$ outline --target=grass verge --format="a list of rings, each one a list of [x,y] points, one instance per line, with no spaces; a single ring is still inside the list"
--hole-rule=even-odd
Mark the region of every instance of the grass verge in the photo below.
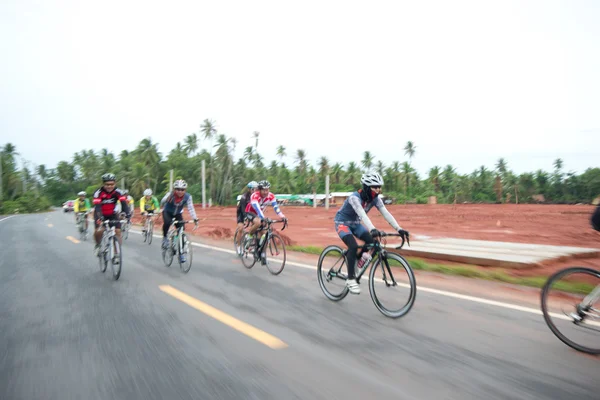
[[[412,257],[406,257],[411,266],[415,270],[429,271],[449,275],[466,277],[526,286],[530,287],[541,288],[547,280],[547,276],[525,277],[518,277],[512,276],[504,272],[495,270],[486,271],[467,265],[446,265],[427,262],[421,259]],[[570,293],[580,293],[587,294],[595,287],[587,283],[563,281],[556,284],[555,288]],[[295,245],[286,247],[291,251],[301,252],[309,254],[320,255],[323,249],[316,246],[300,246]],[[393,261],[390,265],[394,265]]]

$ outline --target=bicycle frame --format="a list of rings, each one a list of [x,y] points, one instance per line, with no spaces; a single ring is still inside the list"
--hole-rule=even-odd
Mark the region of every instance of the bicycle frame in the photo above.
[[[256,237],[257,243],[256,250],[257,254],[261,254],[265,249],[268,243],[271,239],[273,233],[273,229],[272,225],[275,223],[279,223],[283,222],[284,224],[282,231],[286,228],[287,224],[287,220],[274,220],[266,219],[266,227],[261,227],[256,232]],[[266,229],[264,241],[260,244],[258,236],[259,232],[261,232]]]
[[[371,255],[371,259],[355,272],[356,279],[357,283],[360,283],[360,279],[367,270],[369,266],[375,262],[378,257],[382,262],[385,267],[383,270],[384,280],[387,286],[395,286],[398,284],[395,280],[390,266],[387,257],[386,243],[384,238],[383,245],[381,242],[381,238],[388,236],[401,236],[398,234],[389,234],[381,231],[381,237],[375,237],[373,244],[366,244],[359,247],[360,251],[357,257],[357,264],[361,257],[363,252],[369,252]],[[385,274],[386,269],[392,281],[391,285],[388,283]],[[394,249],[401,249],[405,242],[404,238],[402,238],[402,243]],[[335,275],[347,280],[347,277],[343,274],[338,274],[336,271]],[[347,249],[343,251],[344,256],[348,253]],[[406,243],[410,245],[409,239],[407,237]]]

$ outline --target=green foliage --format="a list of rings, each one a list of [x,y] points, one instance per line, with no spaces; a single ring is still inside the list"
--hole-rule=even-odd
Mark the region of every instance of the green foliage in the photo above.
[[[545,203],[589,203],[600,194],[600,168],[590,168],[580,175],[563,171],[564,163],[558,158],[553,164],[554,170],[548,172],[538,169],[533,173],[514,174],[504,158],[492,163],[494,170],[482,165],[469,174],[458,174],[452,165],[432,166],[426,175],[420,176],[411,165],[412,159],[417,156],[418,146],[409,141],[404,148],[405,158],[386,165],[371,151],[364,152],[362,159],[349,162],[345,165],[317,154],[308,154],[302,149],[290,149],[280,146],[277,152],[279,160],[265,160],[258,151],[259,133],[254,134],[251,146],[246,147],[242,157],[235,160],[234,151],[237,141],[218,132],[215,123],[207,119],[202,123],[202,131],[182,138],[171,151],[164,155],[158,151],[158,145],[149,138],[142,139],[135,149],[123,150],[118,156],[106,150],[83,149],[74,154],[72,160],[62,160],[53,170],[41,165],[34,171],[27,168],[17,169],[17,149],[9,143],[0,148],[2,159],[2,193],[5,201],[12,201],[34,188],[47,197],[52,204],[59,206],[66,200],[73,199],[78,191],[85,190],[89,197],[101,185],[100,176],[107,171],[116,173],[118,186],[129,190],[134,199],[139,199],[146,188],[151,188],[158,198],[168,191],[170,176],[170,169],[174,169],[174,179],[185,179],[196,203],[201,202],[201,165],[205,162],[207,199],[216,205],[233,205],[249,180],[270,179],[273,192],[293,194],[324,193],[326,174],[330,175],[330,192],[350,192],[360,188],[360,175],[367,171],[378,171],[384,176],[385,184],[383,194],[398,204],[426,204],[430,196],[436,196],[438,203],[468,202],[487,203],[505,202],[522,203],[536,202],[537,195],[543,195]],[[292,160],[288,166],[280,160],[287,155]]]
[[[45,196],[37,196],[33,193],[29,192],[13,200],[3,202],[0,206],[0,214],[28,213],[48,211],[51,206],[50,202]]]

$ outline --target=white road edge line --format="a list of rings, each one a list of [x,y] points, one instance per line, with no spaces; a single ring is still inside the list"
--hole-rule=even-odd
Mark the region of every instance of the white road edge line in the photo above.
[[[426,287],[418,285],[416,290],[435,294],[483,304],[509,309],[539,315],[543,315],[541,309],[536,309],[498,301],[472,296]],[[213,250],[232,254],[236,254],[236,251],[213,246],[192,242],[192,245]],[[316,266],[308,265],[286,260],[286,264],[308,269],[316,270]],[[561,314],[550,313],[550,316],[561,319],[571,321],[571,318]],[[130,230],[130,231],[141,235],[141,231],[134,230]],[[162,236],[154,234],[153,237],[162,239]],[[596,325],[596,323],[591,323],[592,325]],[[368,277],[363,277],[366,278],[368,281]]]
[[[11,218],[15,217],[17,215],[13,215],[0,219],[0,222],[4,221]]]

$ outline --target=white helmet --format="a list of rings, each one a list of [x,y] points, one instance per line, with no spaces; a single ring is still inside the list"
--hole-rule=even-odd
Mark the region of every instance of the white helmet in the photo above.
[[[80,191],[78,194],[78,196],[86,196],[86,192],[84,191]]]
[[[377,173],[367,173],[362,175],[361,179],[361,183],[369,187],[374,186],[383,186],[384,182],[382,176]]]
[[[255,181],[252,181],[247,184],[247,187],[251,189],[255,189],[258,185],[259,184]]]
[[[176,180],[174,183],[173,188],[176,189],[186,189],[187,187],[187,183],[183,180]]]
[[[144,190],[143,195],[146,196],[151,196],[153,192],[152,191],[152,190],[148,188],[149,189]]]

